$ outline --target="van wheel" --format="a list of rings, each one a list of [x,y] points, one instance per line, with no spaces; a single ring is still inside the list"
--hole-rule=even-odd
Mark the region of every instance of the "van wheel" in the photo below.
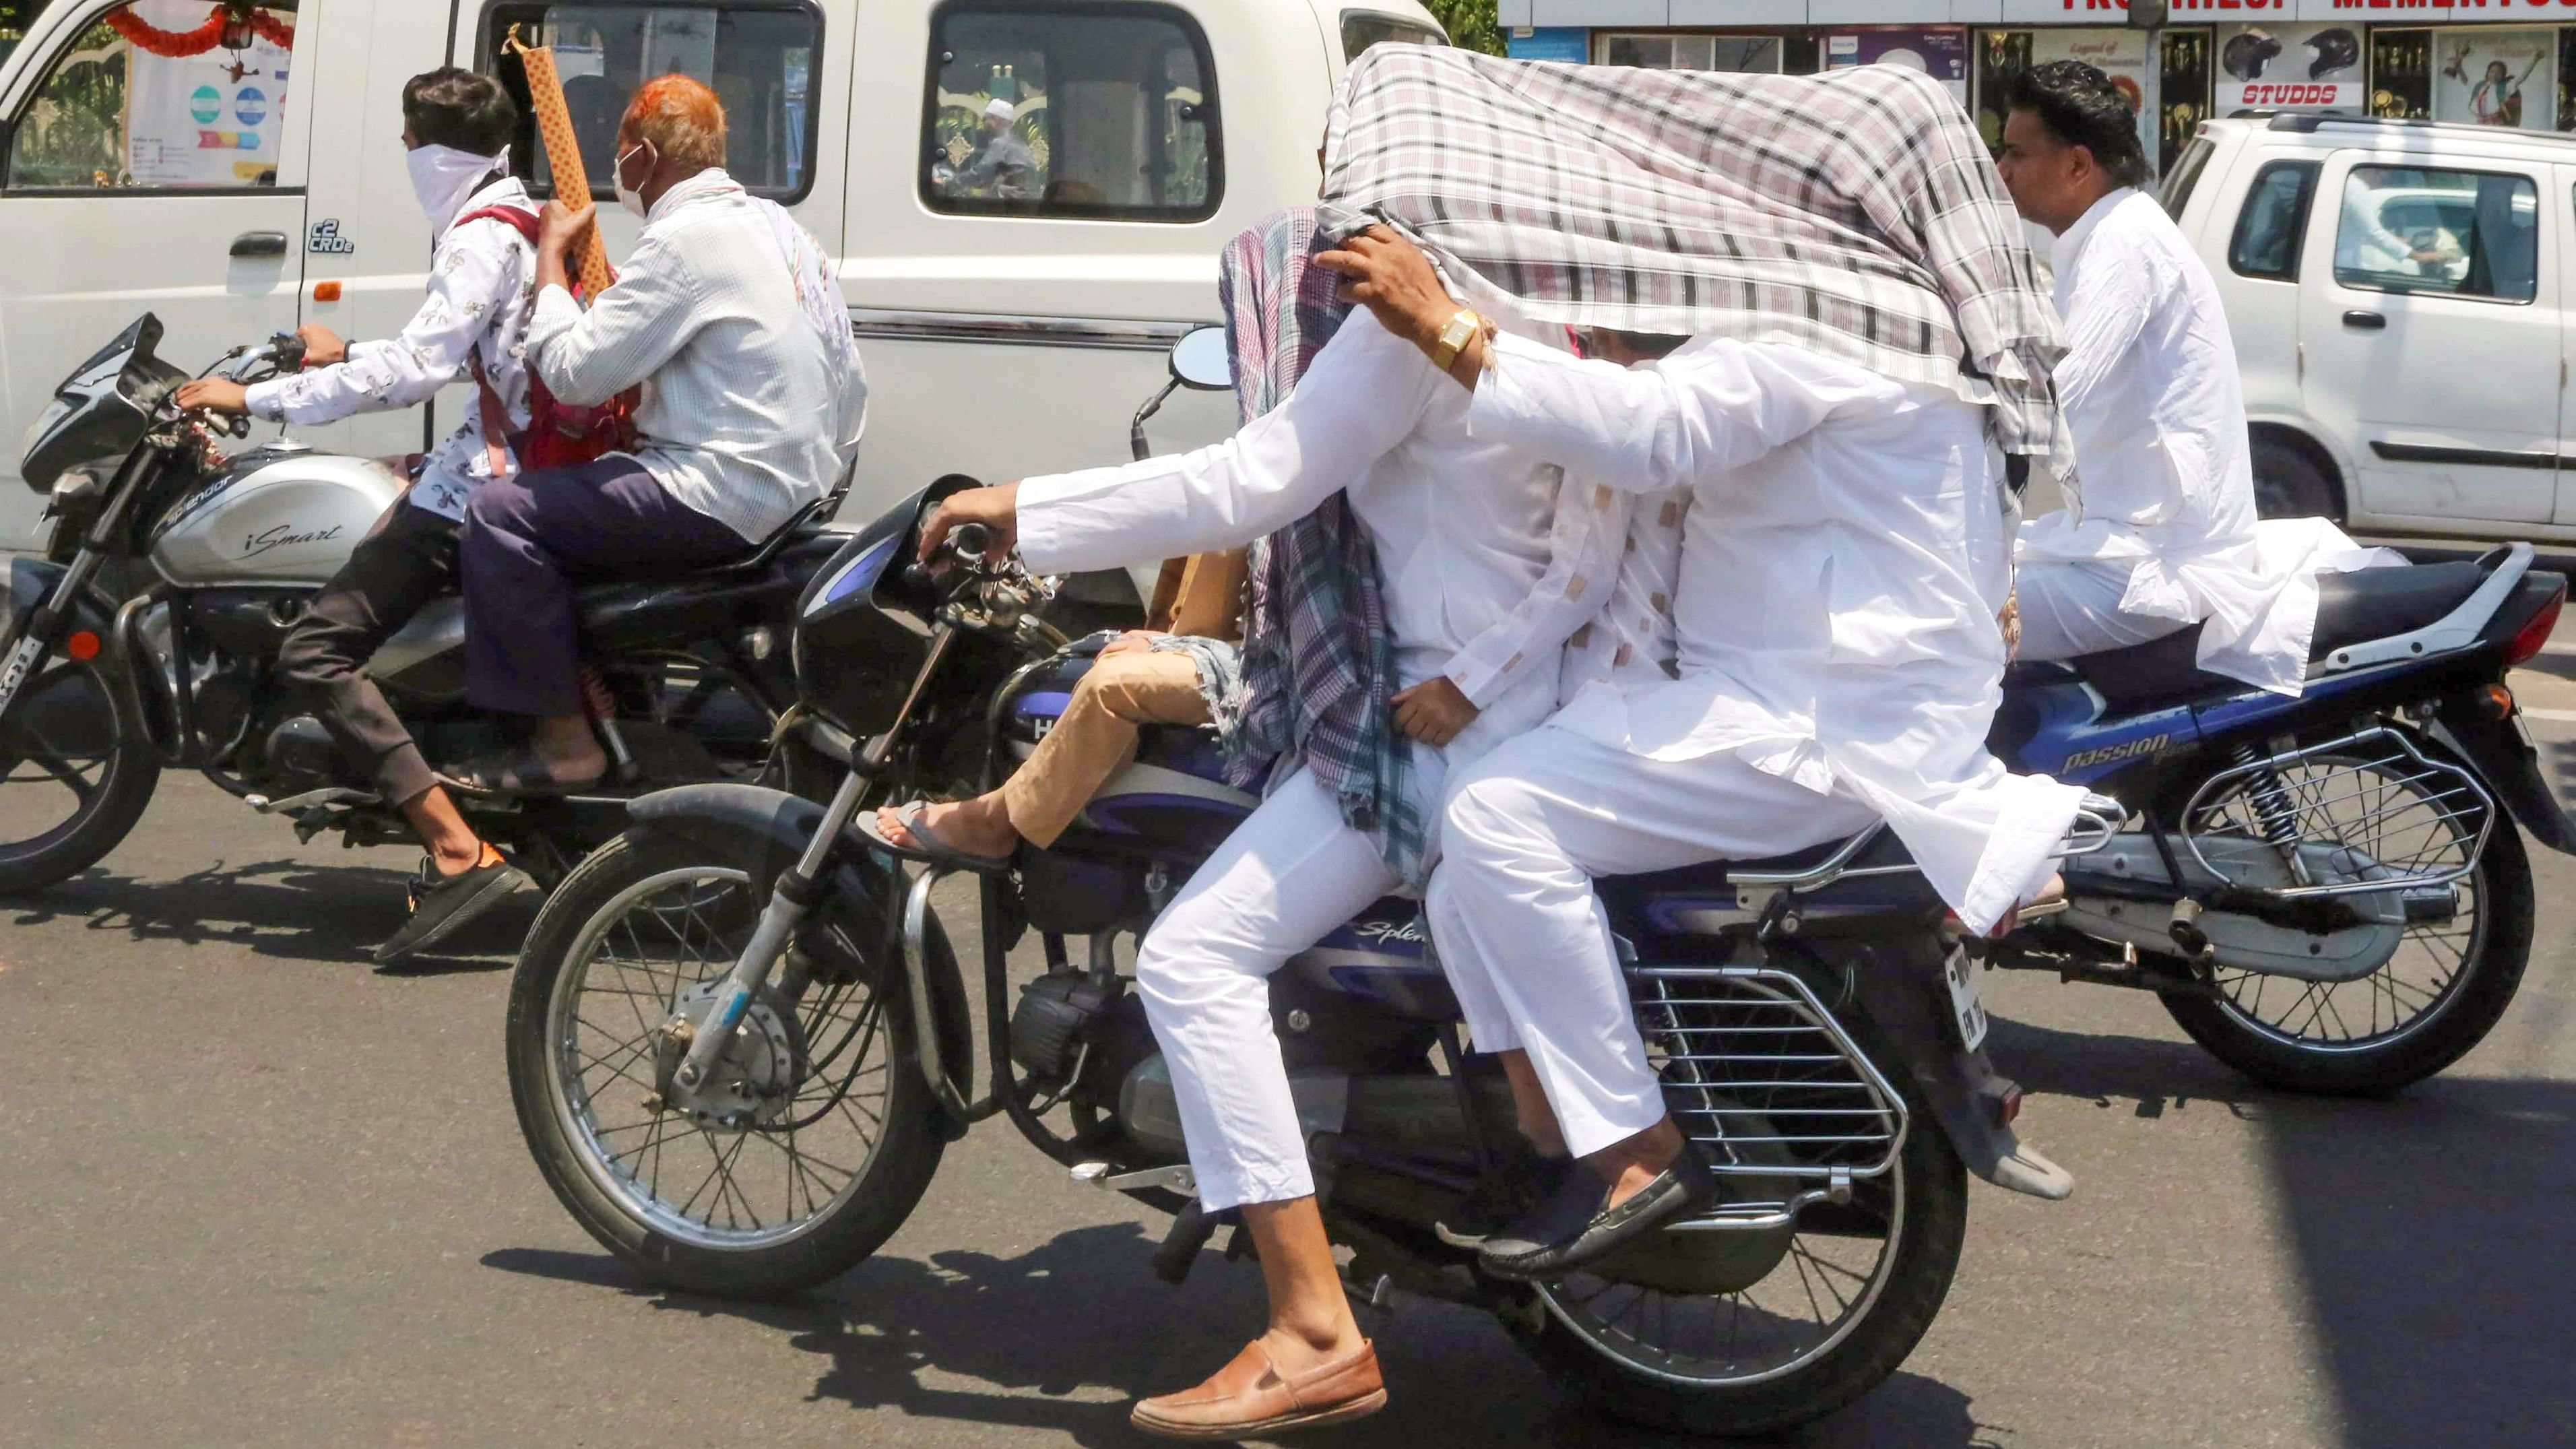
[[[2251,459],[2258,516],[2267,519],[2322,517],[2341,523],[2344,512],[2340,486],[2308,451],[2280,437],[2259,435],[2252,440]]]

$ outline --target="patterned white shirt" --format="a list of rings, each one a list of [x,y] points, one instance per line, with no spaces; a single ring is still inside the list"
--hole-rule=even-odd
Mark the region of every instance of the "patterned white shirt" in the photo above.
[[[485,219],[447,229],[435,240],[426,297],[419,311],[395,339],[351,341],[345,361],[256,384],[247,390],[246,405],[253,416],[294,425],[317,425],[359,414],[414,406],[455,382],[470,380],[469,355],[479,353],[486,374],[504,405],[513,434],[529,423],[528,384],[521,348],[533,309],[534,251],[522,234],[505,221]],[[474,486],[494,473],[478,394],[464,406],[464,422],[431,452],[408,498],[417,507],[460,522]],[[457,214],[495,206],[537,209],[519,180],[509,177],[474,192]],[[504,475],[517,467],[503,439]]]

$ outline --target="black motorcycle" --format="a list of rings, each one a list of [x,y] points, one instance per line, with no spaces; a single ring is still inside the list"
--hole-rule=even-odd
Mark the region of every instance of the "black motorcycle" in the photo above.
[[[1168,1073],[1127,974],[1133,943],[1255,801],[1216,778],[1213,737],[1192,729],[1148,729],[1138,756],[1049,850],[1023,849],[1007,874],[979,876],[980,1002],[971,992],[931,902],[939,873],[909,874],[850,826],[860,811],[977,758],[988,786],[1033,748],[1094,656],[1047,620],[1051,588],[959,529],[944,579],[908,566],[928,509],[974,480],[949,477],[876,521],[823,570],[797,610],[794,740],[843,767],[827,803],[739,782],[681,787],[634,802],[632,827],[574,870],[543,909],[516,968],[507,1029],[508,1069],[524,1135],[550,1186],[588,1232],[657,1283],[734,1298],[789,1294],[838,1276],[887,1241],[920,1200],[950,1139],[997,1115],[1090,1188],[1122,1192],[1174,1214],[1154,1269],[1177,1284],[1221,1225],[1199,1207]],[[1969,1169],[2041,1196],[2063,1196],[2067,1180],[2018,1150],[2009,1126],[2019,1099],[1979,1050],[1986,1019],[1941,902],[1884,829],[1796,856],[1603,881],[1643,1032],[1675,1118],[1720,1166],[1721,1204],[1569,1279],[1532,1286],[1490,1279],[1436,1230],[1470,1192],[1504,1174],[1512,1113],[1499,1071],[1462,1051],[1458,1009],[1411,900],[1385,899],[1275,973],[1272,1005],[1331,1236],[1349,1249],[1348,1288],[1364,1304],[1419,1294],[1490,1311],[1552,1372],[1624,1416],[1694,1432],[1763,1433],[1829,1413],[1893,1373],[1938,1313],[1962,1249]],[[2108,839],[2118,807],[2097,800],[2074,850]],[[1043,971],[1015,984],[1009,951],[1034,933]],[[973,1090],[978,1011],[991,1078]]]
[[[207,419],[179,410],[172,397],[189,375],[154,355],[162,326],[148,313],[70,375],[28,433],[21,470],[30,487],[49,492],[50,538],[43,556],[10,559],[0,619],[0,894],[39,889],[83,870],[113,849],[141,819],[164,767],[193,767],[259,812],[284,818],[304,840],[335,829],[353,844],[406,843],[414,838],[395,809],[353,777],[321,724],[275,678],[276,652],[310,597],[342,567],[371,524],[408,485],[385,465],[277,440],[225,458]],[[624,826],[624,797],[672,783],[747,777],[765,768],[773,729],[793,693],[781,646],[794,599],[842,540],[820,528],[841,497],[836,491],[777,533],[748,561],[685,578],[588,589],[578,604],[592,713],[618,768],[599,790],[548,801],[460,801],[474,827],[544,883]],[[372,658],[368,668],[431,759],[460,759],[499,746],[498,723],[464,705],[462,607],[451,597],[427,608]],[[236,381],[256,381],[299,366],[302,344],[284,335],[217,361]]]

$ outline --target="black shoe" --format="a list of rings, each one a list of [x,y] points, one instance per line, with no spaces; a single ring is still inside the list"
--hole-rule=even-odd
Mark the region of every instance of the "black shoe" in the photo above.
[[[409,887],[409,918],[402,928],[373,952],[376,963],[389,963],[436,943],[530,882],[526,875],[504,860],[485,861],[455,876],[440,873],[433,857],[425,855],[419,872]]]
[[[1478,1257],[1481,1268],[1495,1277],[1521,1281],[1547,1281],[1597,1262],[1675,1219],[1702,1208],[1715,1197],[1716,1181],[1695,1149],[1687,1145],[1672,1166],[1616,1206],[1608,1206],[1609,1190],[1585,1172],[1570,1173],[1565,1186],[1536,1212],[1487,1239]]]
[[[1576,1169],[1570,1157],[1515,1152],[1499,1173],[1485,1176],[1457,1207],[1433,1223],[1436,1236],[1449,1247],[1479,1249],[1491,1236],[1513,1225],[1555,1195]]]

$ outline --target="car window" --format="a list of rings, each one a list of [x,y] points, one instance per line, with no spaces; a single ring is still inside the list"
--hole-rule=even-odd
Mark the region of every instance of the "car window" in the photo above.
[[[726,172],[753,194],[790,202],[809,190],[817,147],[813,132],[821,20],[811,8],[789,3],[711,6],[631,3],[567,5],[497,5],[489,11],[485,29],[486,65],[522,105],[521,128],[513,146],[514,168],[540,197],[553,194],[552,170],[536,140],[522,67],[503,47],[515,24],[523,39],[536,38],[551,46],[593,199],[613,198],[615,134],[629,100],[645,79],[674,72],[686,74],[713,88],[726,113]]]
[[[2312,194],[2320,168],[2318,161],[2268,162],[2256,175],[2239,213],[2230,246],[2230,267],[2243,276],[2288,281],[2296,281]]]
[[[1416,21],[1388,15],[1353,10],[1342,12],[1341,33],[1345,61],[1354,60],[1371,47],[1388,42],[1425,45],[1438,47],[1448,45],[1448,40],[1439,32]]]
[[[2335,278],[2340,285],[2364,290],[2452,295],[2518,303],[2531,301],[2537,292],[2537,185],[2527,176],[2487,172],[2371,165],[2355,167],[2343,185],[2335,247]]]
[[[1210,52],[1199,26],[1184,12],[1165,5],[1009,4],[995,2],[946,5],[933,16],[930,72],[923,127],[922,198],[935,210],[966,214],[1076,217],[1188,222],[1212,216],[1224,190],[1218,100]]]
[[[138,0],[105,13],[71,42],[12,122],[4,182],[10,191],[162,191],[275,187],[296,21],[293,6],[253,6],[234,13],[211,8],[201,0]]]
[[[2184,154],[2170,170],[2159,193],[2159,203],[2171,218],[2179,221],[2193,191],[2214,150],[2212,142],[2202,137],[2191,142]]]

